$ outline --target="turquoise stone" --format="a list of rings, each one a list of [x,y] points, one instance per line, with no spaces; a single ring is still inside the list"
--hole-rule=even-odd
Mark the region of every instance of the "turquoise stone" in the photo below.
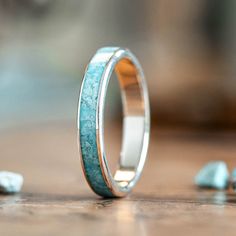
[[[15,173],[7,171],[0,171],[0,193],[9,194],[17,193],[20,192],[21,189],[23,184],[23,176],[20,174]]]
[[[232,184],[233,189],[236,190],[236,168],[234,168],[232,172],[231,178]]]
[[[97,52],[89,64],[85,73],[85,74],[81,91],[79,118],[79,124],[80,128],[79,131],[82,159],[87,179],[92,189],[98,194],[105,197],[113,197],[113,194],[108,187],[103,177],[99,161],[97,146],[96,133],[96,115],[98,103],[98,95],[101,84],[101,79],[108,61],[114,52],[118,48],[111,47],[107,48],[103,48],[97,51]]]
[[[205,165],[198,173],[195,178],[195,184],[200,187],[204,187],[218,189],[223,189],[227,188],[229,181],[229,174],[227,166],[225,162],[221,161],[212,161]]]

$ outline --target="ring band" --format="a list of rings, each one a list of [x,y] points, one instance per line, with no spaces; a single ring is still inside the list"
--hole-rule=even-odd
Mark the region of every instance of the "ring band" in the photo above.
[[[150,114],[148,93],[144,75],[141,67],[135,56],[127,49],[116,47],[106,47],[98,50],[88,65],[83,80],[80,93],[78,108],[78,116],[77,120],[79,149],[81,154],[82,165],[85,176],[92,190],[99,195],[105,197],[121,197],[130,192],[140,177],[146,158],[148,148],[150,127]],[[123,124],[122,147],[118,168],[113,177],[110,171],[106,157],[104,142],[104,114],[105,100],[108,84],[113,70],[115,70],[120,85],[123,108]]]

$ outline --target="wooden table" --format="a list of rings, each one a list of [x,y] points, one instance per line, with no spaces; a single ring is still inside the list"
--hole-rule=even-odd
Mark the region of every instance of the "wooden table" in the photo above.
[[[1,131],[0,140],[0,168],[21,173],[25,176],[25,183],[21,194],[17,195],[0,197],[0,236],[21,235],[77,235],[120,235],[229,235],[236,235],[236,195],[231,191],[226,192],[222,191],[198,190],[193,183],[193,177],[203,164],[210,160],[226,160],[231,170],[236,164],[236,133],[212,133],[159,130],[153,127],[149,156],[142,178],[131,195],[122,199],[102,199],[93,194],[87,186],[82,174],[76,144],[76,134],[73,128],[73,124],[64,124],[52,125],[48,124],[35,127],[27,127],[5,131]],[[117,156],[119,147],[118,143],[119,129],[113,126],[108,133],[111,137],[107,139],[107,149],[110,156]]]

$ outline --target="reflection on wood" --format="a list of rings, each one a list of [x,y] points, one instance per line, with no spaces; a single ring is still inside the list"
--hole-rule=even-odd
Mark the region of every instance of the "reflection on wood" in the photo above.
[[[88,187],[83,177],[78,157],[76,142],[76,135],[71,126],[46,126],[37,128],[28,128],[1,134],[0,141],[1,158],[0,163],[1,168],[24,173],[25,183],[22,194],[18,195],[0,197],[0,235],[94,235],[175,235],[178,231],[182,235],[235,235],[236,195],[230,192],[199,190],[193,185],[193,178],[202,165],[213,159],[221,159],[226,161],[231,169],[234,167],[236,148],[235,144],[236,134],[205,134],[189,132],[160,131],[153,130],[148,161],[141,179],[133,193],[126,198],[120,199],[102,199],[95,195]],[[117,152],[116,135],[120,130],[112,128],[112,138],[107,139],[107,148],[111,158]]]

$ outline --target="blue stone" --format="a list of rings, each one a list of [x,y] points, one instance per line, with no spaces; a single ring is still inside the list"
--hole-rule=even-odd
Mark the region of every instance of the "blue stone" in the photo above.
[[[224,189],[228,187],[229,179],[229,174],[227,166],[225,162],[221,161],[212,161],[205,165],[198,173],[195,178],[195,184],[200,187],[204,187],[218,189]]]
[[[21,188],[23,184],[23,176],[19,174],[11,172],[5,171],[0,171],[0,193],[9,194],[17,193],[20,192]]]
[[[232,184],[233,189],[236,190],[236,168],[234,168],[232,172],[231,178]]]

